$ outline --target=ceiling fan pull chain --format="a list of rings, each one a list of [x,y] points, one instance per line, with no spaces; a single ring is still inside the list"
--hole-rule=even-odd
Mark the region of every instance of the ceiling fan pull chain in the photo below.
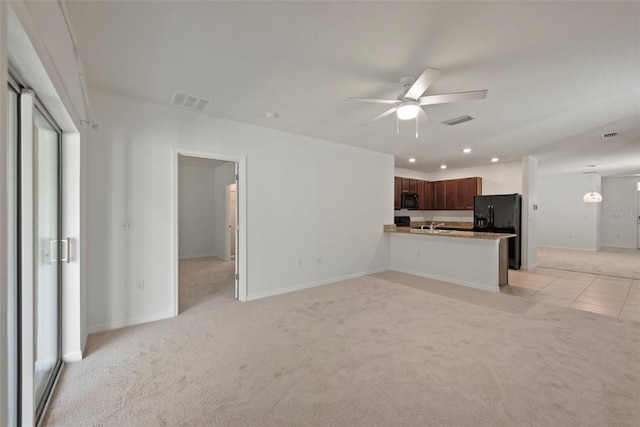
[[[418,116],[420,115],[417,115],[415,119],[416,129],[416,138],[418,138]]]
[[[397,135],[399,135],[399,119],[396,113],[396,117],[397,131]]]

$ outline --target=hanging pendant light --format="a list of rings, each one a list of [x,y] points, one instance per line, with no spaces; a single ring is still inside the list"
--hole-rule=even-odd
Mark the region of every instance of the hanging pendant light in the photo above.
[[[591,191],[586,193],[583,197],[583,202],[588,203],[598,203],[602,202],[603,199],[601,194],[595,191]],[[594,168],[597,166],[594,164],[590,164],[592,165],[588,165],[586,166],[590,168]],[[593,171],[588,173],[592,173],[596,174],[595,169],[593,169]]]
[[[593,191],[591,191],[586,193],[583,197],[583,201],[586,203],[598,203],[602,202],[602,197],[600,193]]]

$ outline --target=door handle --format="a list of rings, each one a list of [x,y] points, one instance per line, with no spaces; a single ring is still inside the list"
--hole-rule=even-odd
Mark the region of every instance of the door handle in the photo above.
[[[58,261],[57,254],[58,256],[58,248],[57,246],[58,240],[51,240],[50,243],[50,250],[49,255],[50,259],[50,263],[53,263]],[[56,257],[54,259],[54,255],[55,253]]]
[[[65,254],[65,258],[61,258],[60,261],[66,261],[66,263],[70,263],[70,239],[68,236],[67,238],[62,240],[61,242],[65,244],[65,248],[64,252]]]

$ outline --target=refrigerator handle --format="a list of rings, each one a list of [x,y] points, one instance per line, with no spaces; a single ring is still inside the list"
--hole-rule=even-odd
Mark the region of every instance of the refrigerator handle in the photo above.
[[[493,227],[494,217],[494,207],[495,206],[491,205],[489,207],[489,223],[490,227]]]

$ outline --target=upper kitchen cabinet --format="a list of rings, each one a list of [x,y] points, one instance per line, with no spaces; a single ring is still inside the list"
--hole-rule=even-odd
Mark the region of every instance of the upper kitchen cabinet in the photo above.
[[[474,210],[474,195],[482,195],[482,178],[478,177],[456,179],[431,182],[421,180],[397,177],[394,177],[394,209],[401,209],[401,193],[405,192],[418,193],[419,210]]]
[[[445,185],[444,186],[445,199],[444,204],[446,210],[474,210],[474,195],[482,195],[482,178],[478,177],[473,177],[471,178],[463,178],[444,181]]]
[[[408,178],[400,178],[401,180],[401,192],[409,192],[410,183],[410,179]]]
[[[435,205],[434,192],[434,182],[424,181],[424,186],[423,191],[420,196],[422,205],[424,210],[433,210]]]
[[[401,203],[402,183],[402,178],[400,177],[394,177],[394,209],[398,210],[401,209]]]
[[[438,210],[442,210],[446,209],[446,196],[445,181],[438,181],[431,183],[433,184],[434,200],[434,204],[433,209]]]
[[[412,193],[418,193],[418,182],[421,180],[413,179],[409,179],[409,192]]]
[[[482,178],[478,177],[474,177],[472,178],[464,178],[464,210],[474,210],[474,195],[482,195]]]

